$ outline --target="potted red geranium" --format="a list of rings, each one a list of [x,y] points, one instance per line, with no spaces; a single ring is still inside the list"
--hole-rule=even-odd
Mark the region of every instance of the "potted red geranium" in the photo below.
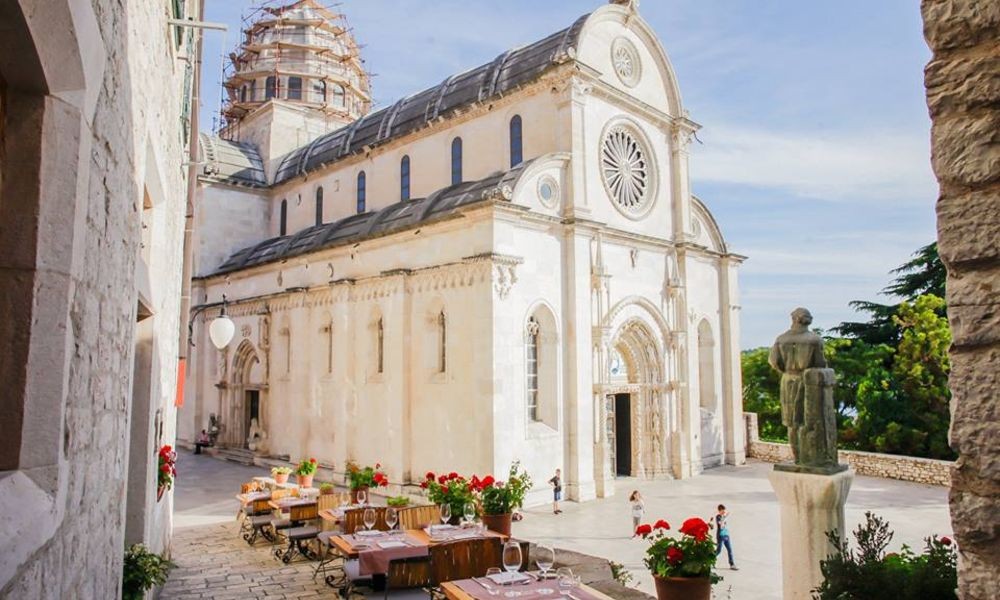
[[[164,492],[172,488],[173,482],[176,475],[176,453],[170,445],[163,445],[158,452],[157,493],[157,501],[161,500]]]
[[[662,519],[651,525],[642,523],[635,532],[650,542],[644,561],[654,577],[658,600],[710,600],[712,584],[722,579],[713,572],[716,559],[715,545],[709,537],[709,525],[702,519],[696,517],[685,520],[681,527],[679,538],[669,535],[670,525]]]
[[[425,481],[421,483],[421,487],[427,490],[428,496],[431,501],[439,506],[447,504],[451,507],[451,524],[457,524],[463,515],[465,505],[470,502],[476,504],[476,493],[479,489],[473,487],[472,481],[453,472],[446,475],[435,476],[434,472],[428,472],[425,477]],[[477,478],[473,477],[478,486],[482,484]]]
[[[315,458],[311,458],[307,460],[303,459],[298,465],[295,471],[297,478],[297,482],[300,487],[311,488],[312,486],[314,476],[318,468],[317,462]]]
[[[479,482],[474,475],[472,479],[472,486],[480,492],[482,508],[482,522],[491,530],[507,536],[511,536],[511,528],[512,514],[515,509],[522,507],[526,493],[531,488],[532,482],[529,475],[521,468],[520,463],[516,461],[511,465],[506,482],[496,482],[490,475]]]
[[[387,477],[382,470],[380,463],[376,463],[374,467],[368,466],[361,468],[356,463],[350,462],[347,466],[347,472],[353,503],[357,504],[359,492],[366,492],[373,487],[386,487],[389,482]]]

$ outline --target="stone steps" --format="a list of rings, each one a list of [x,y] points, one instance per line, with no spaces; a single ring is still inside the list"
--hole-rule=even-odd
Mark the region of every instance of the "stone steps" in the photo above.
[[[254,465],[254,456],[253,452],[247,449],[225,448],[219,448],[216,452],[216,456],[225,460],[248,466]]]

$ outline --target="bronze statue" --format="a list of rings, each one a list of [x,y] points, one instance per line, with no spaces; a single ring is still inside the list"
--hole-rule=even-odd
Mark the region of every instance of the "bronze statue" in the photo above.
[[[788,428],[788,435],[794,458],[794,465],[776,465],[775,469],[817,473],[829,473],[845,470],[847,466],[837,464],[836,433],[836,417],[833,399],[834,371],[826,367],[822,337],[808,329],[814,318],[806,308],[797,308],[792,313],[792,327],[778,337],[770,351],[769,364],[781,374],[780,392],[782,423]]]

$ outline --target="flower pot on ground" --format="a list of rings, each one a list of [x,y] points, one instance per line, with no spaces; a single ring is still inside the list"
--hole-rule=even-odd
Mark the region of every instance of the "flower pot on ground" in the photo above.
[[[526,471],[522,469],[519,462],[515,461],[510,468],[506,481],[495,481],[489,476],[480,481],[473,477],[474,488],[478,489],[481,495],[482,517],[483,523],[491,530],[509,536],[511,535],[511,524],[513,511],[522,507],[526,493],[530,489],[532,482]]]
[[[287,483],[289,476],[293,469],[286,467],[273,467],[271,470],[272,477],[277,484],[283,484]]]
[[[370,488],[385,487],[388,485],[388,478],[382,470],[380,463],[376,463],[374,467],[370,466],[362,467],[350,461],[347,466],[347,475],[349,486],[351,491],[352,503],[358,504],[358,498],[359,492],[365,492],[365,496],[369,501],[368,491]]]
[[[176,565],[162,556],[151,552],[142,544],[134,544],[126,549],[123,566],[122,585],[122,600],[142,600],[146,591],[157,585],[163,585],[166,581],[170,571]]]
[[[715,545],[709,536],[709,525],[702,519],[695,517],[686,520],[679,530],[680,536],[675,538],[669,534],[670,526],[665,520],[659,520],[654,525],[644,524],[638,526],[635,533],[650,542],[644,561],[654,578],[658,600],[710,600],[712,584],[722,579],[713,572],[716,559]]]
[[[298,464],[295,473],[297,477],[297,482],[300,487],[312,487],[313,478],[318,468],[317,462],[315,458],[309,458],[308,460],[304,459]]]

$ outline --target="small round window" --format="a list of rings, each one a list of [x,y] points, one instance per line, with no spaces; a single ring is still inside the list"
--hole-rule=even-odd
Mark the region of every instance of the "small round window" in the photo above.
[[[538,188],[538,195],[541,203],[548,208],[555,208],[559,202],[559,189],[558,184],[555,179],[549,176],[545,176],[539,181]]]
[[[623,37],[619,37],[614,40],[611,49],[612,56],[611,57],[613,66],[616,73],[620,80],[627,86],[632,87],[639,83],[641,76],[641,66],[638,51],[631,41]]]

